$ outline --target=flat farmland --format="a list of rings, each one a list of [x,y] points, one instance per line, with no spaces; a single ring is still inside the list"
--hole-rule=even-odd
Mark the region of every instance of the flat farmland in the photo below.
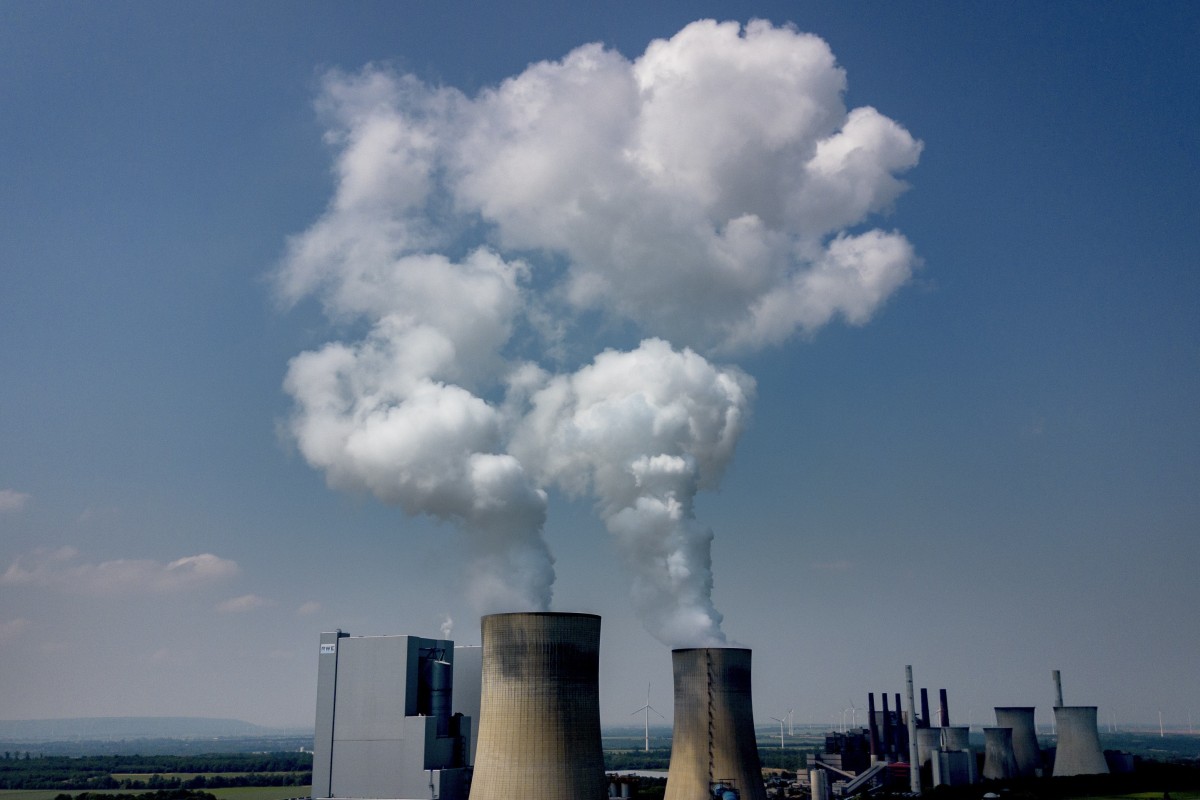
[[[200,790],[210,793],[220,800],[287,800],[291,798],[308,797],[311,791],[310,786],[270,786],[266,787],[235,787]],[[0,800],[52,800],[60,794],[67,794],[73,797],[83,793],[82,790],[73,791],[47,790],[0,790]],[[147,790],[93,790],[88,793],[93,796],[124,794],[140,794]]]

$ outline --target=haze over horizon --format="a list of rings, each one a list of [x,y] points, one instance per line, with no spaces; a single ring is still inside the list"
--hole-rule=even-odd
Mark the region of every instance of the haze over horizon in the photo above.
[[[232,717],[267,726],[311,726],[320,630],[477,639],[480,612],[528,607],[602,614],[601,709],[605,724],[623,724],[646,699],[670,718],[670,646],[725,642],[754,648],[756,716],[832,724],[870,691],[902,691],[903,664],[913,664],[917,686],[949,689],[953,721],[982,723],[995,705],[1034,705],[1049,722],[1050,669],[1062,669],[1067,704],[1100,705],[1102,720],[1183,723],[1199,713],[1193,609],[1200,606],[1200,322],[1197,8],[1190,4],[869,5],[699,2],[528,10],[293,4],[154,6],[11,5],[0,9],[0,147],[0,271],[0,719],[150,715]]]

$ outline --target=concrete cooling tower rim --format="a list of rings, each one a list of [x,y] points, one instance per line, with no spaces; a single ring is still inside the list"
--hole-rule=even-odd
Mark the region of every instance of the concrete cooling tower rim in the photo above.
[[[543,612],[506,612],[484,615],[483,619],[491,618],[518,617],[526,618],[531,617],[548,617],[571,618],[592,618],[597,620],[601,619],[600,615],[588,613],[564,612],[555,612],[545,611]]]

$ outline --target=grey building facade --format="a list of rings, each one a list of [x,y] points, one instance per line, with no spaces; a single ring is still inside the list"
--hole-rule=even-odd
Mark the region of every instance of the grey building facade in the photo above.
[[[320,638],[312,794],[313,798],[361,798],[467,800],[472,742],[472,717],[454,711],[454,664],[456,649],[452,641],[408,636],[354,636],[339,631],[322,633]],[[469,677],[465,677],[463,693],[469,702],[471,693]]]

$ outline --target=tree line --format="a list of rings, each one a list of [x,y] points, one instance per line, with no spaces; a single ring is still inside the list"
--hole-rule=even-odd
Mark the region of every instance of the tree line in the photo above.
[[[159,790],[217,788],[233,786],[299,786],[311,783],[312,755],[305,752],[279,752],[169,756],[112,755],[75,757],[49,756],[26,758],[6,758],[0,761],[0,789],[64,789],[83,790],[142,789]],[[124,773],[149,774],[147,779],[113,777]],[[185,778],[165,777],[163,773],[200,773]],[[246,773],[229,775],[211,773]]]

